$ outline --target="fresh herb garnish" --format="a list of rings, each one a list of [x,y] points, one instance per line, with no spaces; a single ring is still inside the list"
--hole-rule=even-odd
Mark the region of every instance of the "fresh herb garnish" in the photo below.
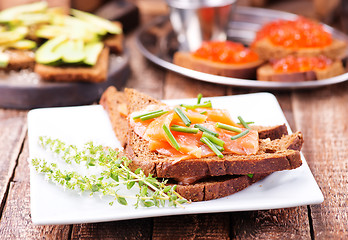
[[[223,155],[210,140],[206,137],[203,137],[199,140],[202,142],[206,144],[219,158],[223,158]]]
[[[246,130],[236,135],[231,137],[232,140],[235,140],[239,138],[244,136],[245,135],[249,133],[249,129],[246,129]]]
[[[175,138],[166,124],[162,124],[164,125],[162,127],[165,132],[165,133],[169,139],[173,147],[178,151],[180,150],[180,147],[178,143]]]
[[[198,124],[195,124],[194,127],[199,129],[200,131],[209,133],[210,134],[216,137],[220,136],[219,135],[218,133],[211,130],[207,128],[202,125]]]
[[[206,101],[203,103],[192,105],[180,104],[180,106],[188,109],[204,108],[212,108],[212,104],[210,100],[208,101]]]
[[[126,157],[119,156],[119,152],[111,148],[106,148],[100,145],[95,145],[91,142],[87,143],[81,151],[74,145],[68,145],[57,139],[53,139],[46,137],[39,137],[39,145],[46,150],[55,154],[68,164],[77,164],[81,166],[85,165],[88,169],[92,166],[96,166],[102,169],[99,173],[88,176],[82,175],[76,171],[68,171],[59,168],[57,163],[50,163],[42,159],[36,158],[32,159],[31,163],[35,170],[40,173],[44,173],[48,179],[71,190],[80,190],[81,192],[90,191],[92,195],[97,193],[114,196],[116,201],[123,205],[128,205],[127,199],[136,199],[135,207],[141,205],[146,207],[157,206],[165,206],[167,201],[169,206],[180,206],[187,201],[175,191],[177,185],[167,185],[167,180],[159,181],[150,174],[147,177],[140,168],[132,172],[129,167],[131,160]],[[139,192],[135,195],[125,195],[120,193],[121,185],[125,185],[128,190],[132,189],[137,185]],[[110,201],[110,206],[114,203]]]
[[[201,102],[202,97],[203,97],[201,93],[199,93],[197,97],[197,104],[200,104]]]
[[[200,129],[195,128],[185,127],[177,125],[172,125],[170,128],[171,131],[181,132],[188,133],[197,134],[199,130]]]
[[[238,118],[240,121],[240,122],[245,128],[250,129],[250,127],[249,127],[247,122],[245,122],[241,116],[238,116]]]
[[[180,118],[186,126],[190,126],[191,125],[191,121],[190,120],[184,113],[181,109],[176,107],[175,109],[174,107],[174,110],[176,113]]]
[[[241,133],[242,131],[242,129],[229,125],[218,122],[216,124],[217,129],[218,128],[219,128],[235,132]]]

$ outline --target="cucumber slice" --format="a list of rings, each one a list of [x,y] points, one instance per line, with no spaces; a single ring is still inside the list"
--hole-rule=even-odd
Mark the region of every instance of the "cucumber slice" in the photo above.
[[[88,31],[89,33],[93,33],[101,35],[105,35],[107,32],[104,28],[96,27],[88,22],[71,16],[63,15],[55,15],[52,19],[52,24],[55,25],[63,25],[66,27],[70,27],[76,29],[85,30],[83,31]]]
[[[104,44],[101,42],[92,42],[94,43],[90,43],[85,46],[85,51],[86,57],[84,61],[84,63],[88,65],[93,66],[95,65],[102,50],[103,50]]]
[[[61,44],[66,41],[67,38],[64,36],[60,36],[49,40],[39,47],[35,54],[35,58],[36,62],[43,64],[50,64],[54,63],[58,61],[62,58],[62,53],[56,50],[59,46]]]
[[[3,68],[7,67],[9,62],[9,55],[5,53],[1,52],[0,53],[0,67]]]
[[[71,9],[71,11],[72,15],[93,25],[106,30],[108,32],[112,34],[118,34],[122,33],[122,29],[121,28],[110,21],[108,20],[89,13],[81,11],[75,9]]]
[[[84,44],[82,40],[70,40],[65,42],[58,47],[56,51],[61,53],[62,57],[62,61],[66,63],[77,63],[81,62],[85,59]]]
[[[23,27],[18,27],[10,31],[8,31],[0,32],[0,44],[6,44],[17,41],[22,39],[26,36],[28,32],[28,29],[29,28],[21,26]]]
[[[42,12],[47,9],[47,2],[45,1],[39,1],[41,2],[36,2],[34,3],[17,6],[10,8],[4,10],[0,12],[0,22],[9,22],[13,20],[15,20],[16,16],[21,15],[19,14],[27,13]]]
[[[7,45],[6,46],[10,48],[13,48],[21,50],[27,50],[31,49],[36,48],[37,45],[36,42],[30,40],[24,39],[22,40],[21,40],[11,43]]]

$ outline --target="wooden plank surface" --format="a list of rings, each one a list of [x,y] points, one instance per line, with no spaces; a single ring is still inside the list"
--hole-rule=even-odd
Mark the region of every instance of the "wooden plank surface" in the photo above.
[[[347,92],[348,86],[348,82],[333,86],[309,91],[299,91],[294,94],[294,116],[297,128],[301,130],[305,137],[305,142],[303,152],[306,158],[310,168],[324,195],[325,201],[320,205],[310,206],[315,239],[348,239],[348,233],[348,153],[348,96]]]
[[[20,155],[13,180],[10,184],[9,192],[0,223],[0,233],[1,239],[69,239],[70,231],[71,226],[67,225],[43,226],[37,226],[32,223],[30,212],[30,194],[29,173],[29,169],[27,160],[29,155],[28,152],[28,142],[25,140],[24,148]]]
[[[10,181],[17,163],[17,159],[20,153],[23,141],[26,131],[26,120],[22,112],[7,110],[0,110],[0,167],[1,165],[0,172],[0,217],[5,204],[7,191],[9,186]]]

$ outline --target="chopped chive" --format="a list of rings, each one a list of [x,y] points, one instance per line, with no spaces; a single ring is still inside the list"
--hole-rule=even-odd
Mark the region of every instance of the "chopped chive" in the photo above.
[[[225,149],[222,147],[214,143],[213,143],[217,149],[221,152],[223,152]]]
[[[236,135],[231,137],[232,140],[235,140],[241,137],[242,137],[248,133],[249,133],[249,129],[246,130]]]
[[[253,124],[256,122],[250,121],[245,123],[249,124],[247,125]],[[240,122],[236,123],[242,125],[242,123]]]
[[[163,112],[163,110],[156,110],[158,111],[154,111],[147,113],[138,115],[133,117],[133,119],[138,119],[142,117],[156,113]]]
[[[199,124],[195,124],[194,127],[199,129],[200,131],[209,133],[210,134],[216,137],[217,137],[220,135],[216,132],[212,131],[209,129]]]
[[[202,94],[200,92],[197,97],[197,104],[200,104],[202,98]]]
[[[247,174],[248,177],[251,178],[253,177],[253,174]]]
[[[245,122],[241,116],[238,116],[238,118],[243,126],[248,129],[250,129],[250,128],[246,122]]]
[[[212,104],[210,100],[208,101],[207,101],[203,103],[192,105],[181,104],[179,105],[188,109],[203,108],[211,108],[212,106]]]
[[[208,111],[203,111],[199,114],[206,114],[207,112]]]
[[[224,141],[206,132],[203,132],[203,136],[202,134],[203,137],[207,137],[210,141],[219,146],[223,147],[225,143]]]
[[[190,133],[197,134],[199,130],[199,129],[196,128],[184,127],[177,125],[172,125],[170,128],[171,131],[182,132],[186,133]]]
[[[172,144],[177,151],[179,151],[180,147],[178,143],[173,135],[167,126],[167,124],[166,126],[164,123],[162,127],[169,139]]]
[[[163,111],[155,113],[154,113],[144,116],[143,116],[139,118],[143,121],[155,118],[160,116],[168,112],[169,111]]]
[[[241,133],[242,131],[241,129],[230,125],[225,124],[218,122],[217,124],[216,122],[216,127],[219,128],[235,132]]]
[[[199,140],[202,142],[206,144],[219,158],[223,158],[223,155],[216,147],[208,138],[204,137],[203,137]]]
[[[175,109],[174,107],[174,110],[184,123],[186,126],[190,126],[191,124],[191,123],[190,119],[186,116],[182,110],[176,107]]]

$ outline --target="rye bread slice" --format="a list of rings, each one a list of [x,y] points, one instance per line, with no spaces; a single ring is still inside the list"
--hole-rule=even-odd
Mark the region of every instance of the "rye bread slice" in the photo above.
[[[104,39],[104,42],[105,46],[109,48],[111,53],[119,54],[123,52],[123,38],[124,38],[123,34],[116,34],[108,36]],[[122,24],[119,22],[115,21],[113,23],[121,28],[122,28]]]
[[[6,50],[5,53],[10,55],[9,56],[9,61],[8,65],[4,68],[0,68],[2,70],[8,71],[13,70],[18,71],[22,69],[34,69],[35,61],[35,56],[34,52],[25,50],[20,50],[12,49],[10,50]]]
[[[118,91],[113,85],[107,89],[105,91],[102,95],[100,101],[100,105],[102,105],[107,112],[114,132],[122,147],[126,146],[127,139],[128,125],[127,116],[127,104],[125,94],[126,93]]]
[[[194,184],[188,185],[177,185],[176,192],[185,198],[194,202],[199,201],[206,201],[224,197],[232,194],[242,190],[246,188],[256,182],[261,180],[269,175],[268,173],[263,173],[261,174],[253,174],[252,178],[244,175],[244,176],[237,175],[233,176],[229,176],[213,177],[206,179],[204,179]]]
[[[138,136],[131,128],[128,133],[128,141],[126,151],[132,160],[131,168],[135,170],[140,167],[146,174],[152,174],[158,177],[181,179],[187,177],[204,177],[209,176],[236,175],[243,175],[255,173],[267,173],[276,171],[293,169],[299,167],[302,163],[299,150],[288,149],[296,145],[299,149],[303,142],[302,134],[300,132],[287,136],[283,136],[282,140],[275,143],[271,141],[260,141],[260,149],[256,155],[249,155],[225,154],[223,160],[215,156],[193,159],[179,160],[149,150],[147,141]],[[140,93],[133,89],[125,89],[128,107],[128,112],[138,111],[150,104],[165,104],[144,94]],[[297,141],[295,143],[290,141]]]
[[[114,86],[110,86],[102,95],[100,101],[100,105],[102,105],[107,112],[115,134],[118,139],[123,147],[125,147],[127,140],[128,124],[126,116],[120,113],[120,104],[122,109],[125,103],[127,106],[127,101],[126,96],[124,92],[119,92]],[[287,128],[285,124],[281,125],[271,126],[260,126],[252,125],[251,128],[258,131],[260,139],[264,139],[269,138],[272,140],[280,138],[284,135],[288,134]],[[149,97],[145,95],[140,95],[140,93],[135,93],[143,105],[155,104],[159,104],[163,105],[163,103],[155,99],[149,99]],[[137,106],[133,106],[131,110],[134,111],[138,111]],[[127,90],[129,94],[133,94],[131,90]]]
[[[347,45],[345,41],[337,39],[333,39],[332,43],[328,46],[323,48],[303,48],[297,49],[285,48],[281,46],[277,46],[272,43],[268,38],[264,38],[252,44],[252,49],[257,52],[260,58],[265,60],[276,59],[282,58],[290,55],[302,57],[313,57],[323,55],[331,59],[342,59],[346,53]]]
[[[328,78],[336,76],[344,73],[345,71],[343,66],[341,60],[336,60],[333,64],[326,68],[321,70],[320,69],[312,71],[299,72],[289,73],[279,73],[275,72],[270,64],[266,64],[262,66],[257,69],[257,80],[265,81],[288,82],[297,82],[306,81],[319,80]]]

